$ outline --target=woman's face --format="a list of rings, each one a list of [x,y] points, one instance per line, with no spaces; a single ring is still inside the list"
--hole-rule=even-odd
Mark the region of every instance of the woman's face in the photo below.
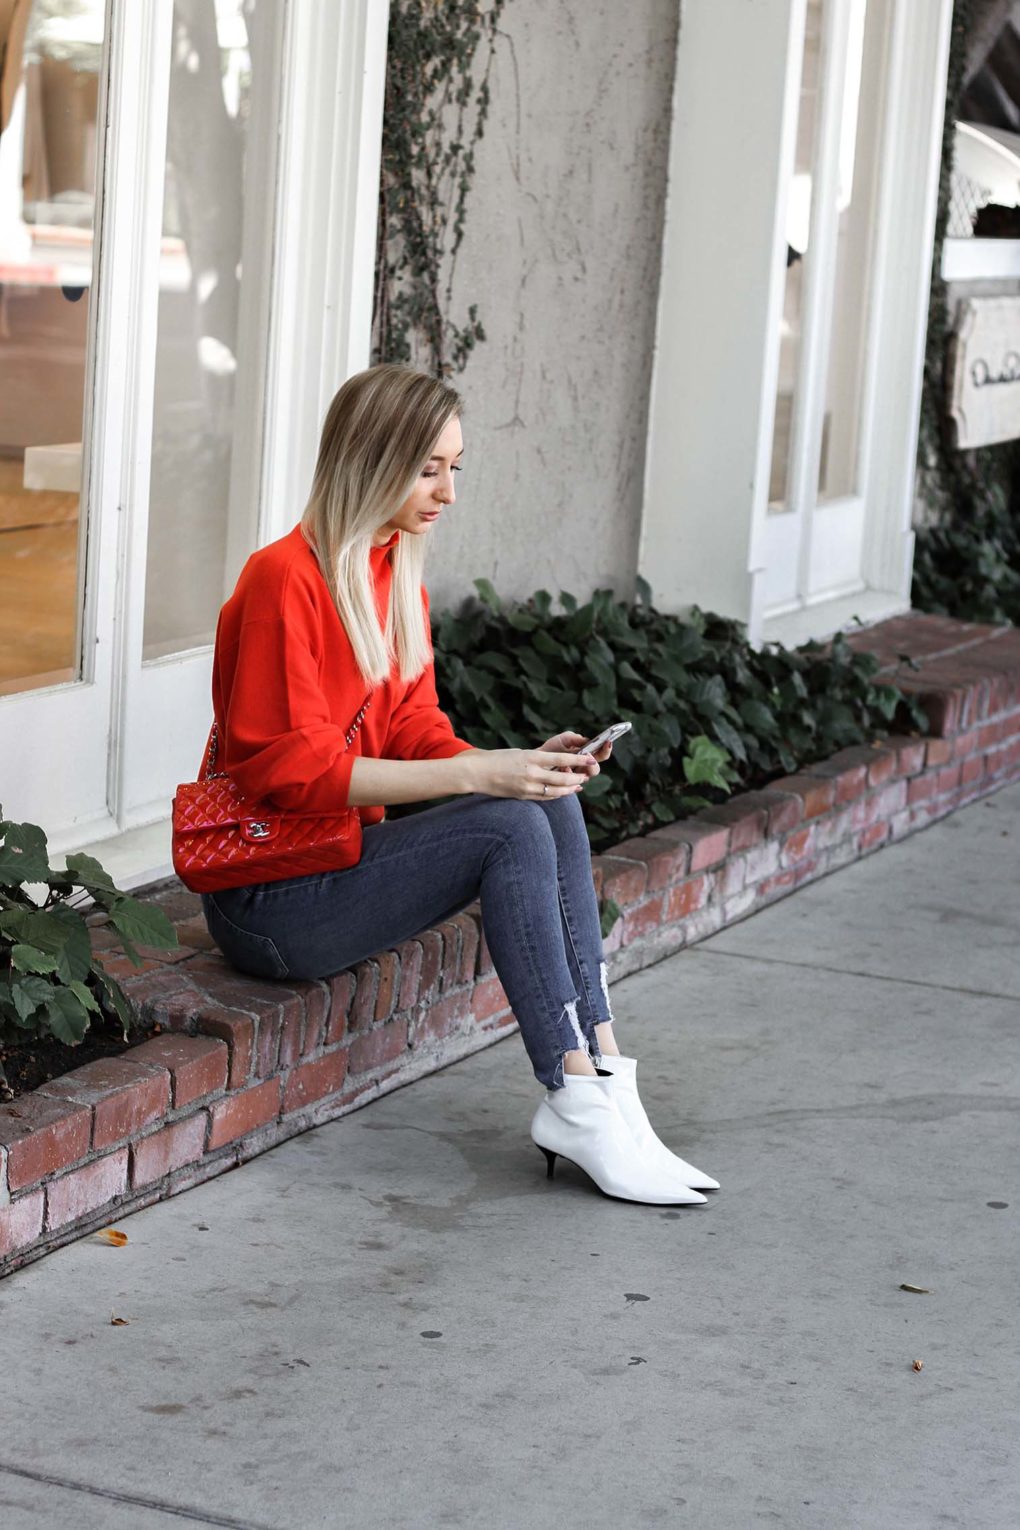
[[[373,539],[374,545],[381,546],[398,530],[416,535],[426,534],[438,519],[443,507],[455,503],[453,475],[460,470],[460,461],[464,447],[459,419],[454,417],[448,423],[434,445],[432,453],[410,495],[394,516],[378,529]]]

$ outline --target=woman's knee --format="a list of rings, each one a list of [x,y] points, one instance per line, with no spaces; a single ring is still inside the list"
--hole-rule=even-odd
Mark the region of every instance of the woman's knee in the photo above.
[[[541,805],[536,801],[511,798],[487,798],[483,814],[486,823],[504,844],[540,855],[544,854],[555,857],[555,843],[550,823]]]
[[[584,819],[580,793],[572,793],[536,804],[542,808],[551,821],[561,824],[584,828]]]

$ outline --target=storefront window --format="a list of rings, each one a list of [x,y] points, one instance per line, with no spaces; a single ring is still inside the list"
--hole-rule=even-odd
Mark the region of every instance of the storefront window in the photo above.
[[[143,655],[148,661],[213,641],[218,611],[225,597],[225,571],[231,535],[248,547],[254,545],[258,487],[260,374],[266,325],[264,299],[268,270],[264,234],[271,225],[273,206],[271,167],[259,124],[272,109],[273,41],[272,5],[262,0],[175,0],[167,145],[162,264],[158,319]]]
[[[71,681],[79,676],[80,566],[86,543],[80,505],[85,368],[93,274],[93,236],[97,186],[97,112],[103,52],[105,4],[99,0],[0,0],[0,377],[0,695]]]

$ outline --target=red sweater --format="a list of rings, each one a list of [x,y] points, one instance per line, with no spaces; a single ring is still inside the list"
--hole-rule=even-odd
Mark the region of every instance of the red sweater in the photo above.
[[[474,747],[458,736],[438,704],[432,660],[412,683],[401,682],[395,662],[386,681],[376,687],[356,737],[348,750],[345,737],[369,691],[356,666],[353,651],[314,554],[297,527],[250,555],[218,617],[212,680],[213,704],[220,744],[215,769],[227,770],[246,796],[264,799],[277,808],[325,811],[347,805],[354,757],[405,759],[444,758]],[[372,547],[369,554],[381,625],[385,620],[393,574],[389,551],[401,535],[398,530],[384,546]],[[359,806],[362,824],[376,823],[386,815],[383,806]],[[421,587],[426,622],[430,605],[424,583]]]

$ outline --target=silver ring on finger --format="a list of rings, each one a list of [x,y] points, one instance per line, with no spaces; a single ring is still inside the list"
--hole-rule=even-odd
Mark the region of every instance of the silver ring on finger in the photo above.
[[[543,795],[546,795],[548,791],[548,785],[546,782],[543,786]]]

